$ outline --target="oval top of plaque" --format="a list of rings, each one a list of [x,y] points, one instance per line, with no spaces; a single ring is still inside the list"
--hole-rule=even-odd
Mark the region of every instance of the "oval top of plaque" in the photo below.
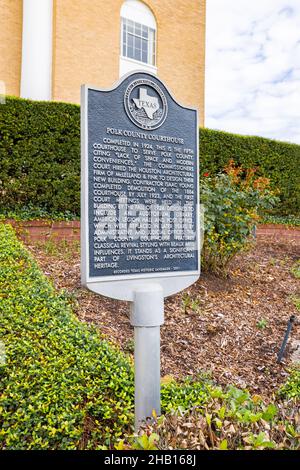
[[[135,290],[148,284],[159,284],[163,288],[164,296],[174,294],[196,281],[200,274],[199,179],[199,134],[197,111],[179,104],[172,96],[163,82],[158,77],[143,71],[126,75],[111,89],[107,90],[84,84],[81,90],[81,272],[82,284],[92,291],[121,300],[133,300]]]

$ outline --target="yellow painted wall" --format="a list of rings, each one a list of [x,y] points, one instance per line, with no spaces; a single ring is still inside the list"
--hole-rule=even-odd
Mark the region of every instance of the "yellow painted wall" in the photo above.
[[[53,68],[52,91],[54,100],[79,103],[80,97],[80,84],[89,83],[101,87],[110,87],[119,77],[120,35],[120,10],[124,0],[54,0],[53,43]],[[145,4],[150,7],[157,21],[157,58],[158,76],[165,81],[175,98],[184,105],[199,107],[200,123],[204,124],[205,13],[205,0],[145,0]],[[21,57],[22,43],[22,0],[0,0],[0,79],[5,81],[7,94],[19,96],[20,90]]]
[[[98,1],[82,0],[55,0],[55,46],[53,88],[53,99],[78,102],[80,98],[79,91],[81,83],[89,83],[101,87],[110,87],[119,77],[120,35],[120,11],[123,0]],[[200,121],[203,126],[204,118],[204,76],[205,24],[205,0],[147,0],[143,2],[150,7],[156,18],[158,27],[157,36],[157,56],[158,76],[166,82],[174,96],[183,104],[198,107],[200,112]]]
[[[22,0],[0,0],[0,80],[5,81],[6,94],[10,95],[19,96],[20,90],[21,61],[22,43]]]

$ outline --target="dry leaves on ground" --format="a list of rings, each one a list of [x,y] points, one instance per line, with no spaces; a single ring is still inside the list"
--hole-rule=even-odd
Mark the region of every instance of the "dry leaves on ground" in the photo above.
[[[287,352],[287,357],[280,366],[276,362],[276,357],[284,335],[289,317],[293,314],[297,316],[297,311],[291,299],[300,293],[299,281],[291,273],[292,266],[300,256],[300,245],[290,240],[277,240],[265,238],[259,240],[249,251],[241,254],[233,261],[230,270],[230,276],[226,279],[220,279],[208,274],[203,274],[198,282],[183,292],[165,300],[165,323],[162,329],[161,351],[162,375],[170,375],[177,378],[201,372],[209,372],[219,384],[233,384],[239,387],[248,387],[250,391],[261,394],[267,398],[286,380],[287,373],[286,368],[290,365],[291,346]],[[87,291],[80,286],[80,263],[78,247],[65,245],[49,250],[46,245],[29,246],[43,271],[51,278],[58,289],[65,288],[69,293],[71,300],[75,300],[75,310],[80,320],[95,323],[108,338],[119,345],[124,351],[132,353],[133,343],[133,331],[129,321],[129,304],[100,296]],[[296,323],[291,336],[296,339],[300,337],[300,326]]]

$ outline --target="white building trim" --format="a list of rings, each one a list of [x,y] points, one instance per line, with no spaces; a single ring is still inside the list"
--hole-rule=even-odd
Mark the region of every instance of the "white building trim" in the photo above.
[[[156,20],[153,14],[149,8],[142,2],[137,0],[127,0],[123,3],[120,14],[121,18],[121,27],[122,29],[122,19],[127,19],[143,25],[153,29],[156,33],[156,42],[157,40],[157,27]],[[120,47],[120,52],[119,75],[121,77],[126,74],[135,70],[143,70],[147,71],[151,73],[157,74],[157,67],[149,64],[126,57],[122,56],[123,44],[122,31],[121,29]]]
[[[20,93],[21,97],[37,100],[51,100],[52,94],[52,47],[53,25],[53,0],[23,0],[23,21],[22,44],[21,88]]]

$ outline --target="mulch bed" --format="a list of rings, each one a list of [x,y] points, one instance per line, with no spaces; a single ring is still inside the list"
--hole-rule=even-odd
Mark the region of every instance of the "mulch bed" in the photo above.
[[[180,378],[205,372],[210,373],[217,383],[224,385],[231,384],[241,387],[247,387],[251,392],[260,394],[268,399],[286,379],[291,361],[292,348],[288,345],[287,354],[282,364],[278,365],[276,359],[286,328],[289,317],[298,313],[290,297],[300,295],[300,282],[291,275],[291,268],[300,255],[299,241],[270,239],[266,238],[258,239],[255,246],[248,251],[238,256],[232,263],[228,278],[221,279],[209,274],[203,274],[198,282],[181,293],[165,300],[165,323],[161,330],[161,347],[162,375],[169,375]],[[80,287],[80,263],[78,246],[72,245],[60,247],[51,254],[44,244],[28,245],[43,271],[51,278],[58,289],[65,288],[76,301],[75,311],[81,321],[95,323],[106,336],[128,353],[132,353],[133,331],[129,321],[129,303],[117,301],[94,294]],[[187,293],[191,298],[199,300],[199,309],[184,308],[182,297]],[[297,321],[292,333],[292,338],[300,340],[300,322]],[[266,326],[259,328],[256,324],[263,319]]]

